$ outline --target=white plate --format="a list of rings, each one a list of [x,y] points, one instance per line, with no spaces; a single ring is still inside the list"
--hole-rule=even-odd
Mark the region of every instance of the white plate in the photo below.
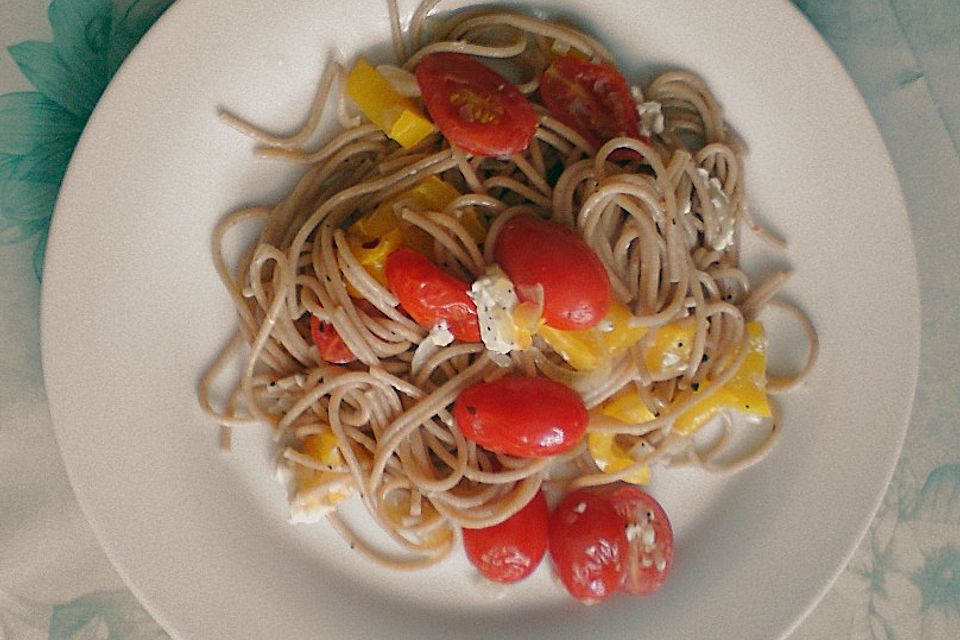
[[[792,244],[788,257],[755,254],[754,269],[769,270],[788,261],[797,269],[786,294],[806,309],[821,332],[821,360],[807,388],[783,401],[787,429],[774,454],[759,466],[725,481],[679,473],[661,480],[656,488],[678,530],[674,576],[658,596],[646,599],[620,597],[593,609],[577,606],[555,588],[546,567],[502,601],[477,590],[460,554],[441,567],[417,574],[394,574],[372,566],[350,552],[325,526],[293,527],[286,524],[282,490],[271,480],[269,447],[261,430],[241,434],[231,457],[217,451],[215,431],[196,406],[195,389],[200,373],[232,330],[232,310],[211,266],[209,242],[216,219],[238,205],[272,201],[288,188],[295,174],[287,165],[252,158],[252,143],[216,121],[221,105],[268,127],[289,129],[302,119],[327,56],[387,55],[388,28],[382,0],[344,2],[232,0],[180,0],[134,52],[97,108],[67,174],[50,239],[43,294],[44,371],[57,435],[78,498],[111,559],[143,602],[176,637],[200,639],[346,637],[444,638],[479,637],[637,637],[655,629],[657,638],[769,639],[786,634],[830,585],[872,517],[896,460],[908,419],[917,368],[919,307],[913,249],[897,181],[872,120],[846,74],[810,26],[787,2],[549,2],[564,15],[586,16],[632,77],[669,65],[682,65],[706,77],[753,150],[746,169],[753,208]]]

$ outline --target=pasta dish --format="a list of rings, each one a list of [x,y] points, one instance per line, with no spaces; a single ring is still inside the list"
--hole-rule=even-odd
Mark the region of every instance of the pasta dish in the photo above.
[[[566,24],[500,8],[482,7],[434,17],[439,0],[426,0],[404,26],[394,2],[389,3],[395,60],[328,64],[306,124],[292,136],[273,135],[226,111],[222,120],[258,142],[258,155],[303,166],[305,174],[282,202],[233,212],[218,224],[213,241],[215,265],[237,310],[237,334],[200,382],[199,402],[221,429],[221,445],[228,448],[231,430],[267,425],[277,444],[279,473],[290,490],[291,519],[306,523],[325,518],[360,554],[401,570],[437,564],[461,545],[482,575],[505,584],[527,577],[547,554],[568,592],[584,602],[597,602],[618,591],[650,594],[666,579],[674,553],[669,516],[642,487],[677,465],[693,465],[708,473],[731,473],[762,460],[784,427],[774,398],[800,385],[817,357],[817,333],[800,309],[776,298],[788,273],[754,284],[739,267],[741,238],[749,232],[780,247],[784,244],[751,217],[742,160],[746,151],[705,82],[689,72],[670,69],[641,86],[619,73],[616,58],[599,40]],[[795,317],[809,336],[808,360],[790,380],[767,374],[763,314],[772,308]],[[396,542],[396,550],[373,545],[338,516],[338,504],[359,499],[374,522]],[[260,225],[259,235],[235,265],[224,259],[224,238],[237,225]],[[209,391],[238,358],[242,362],[232,393],[221,402]],[[761,435],[747,452],[735,446],[740,429]],[[327,112],[335,113],[341,129],[332,134],[319,124]]]

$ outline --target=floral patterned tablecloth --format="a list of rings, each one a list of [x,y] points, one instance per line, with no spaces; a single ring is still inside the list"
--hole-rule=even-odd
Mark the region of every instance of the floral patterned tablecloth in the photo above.
[[[79,134],[107,83],[134,45],[173,0],[15,0],[1,0],[0,5],[0,44],[8,47],[0,59],[0,290],[0,640],[69,639],[139,640],[168,637],[128,591],[100,549],[73,496],[53,436],[42,384],[39,337],[39,288],[47,229],[59,185]],[[881,508],[854,557],[823,600],[793,634],[792,640],[954,640],[960,637],[960,366],[960,234],[960,2],[956,0],[794,0],[840,57],[866,99],[890,150],[906,197],[919,262],[923,323],[920,377],[910,429],[898,468]]]

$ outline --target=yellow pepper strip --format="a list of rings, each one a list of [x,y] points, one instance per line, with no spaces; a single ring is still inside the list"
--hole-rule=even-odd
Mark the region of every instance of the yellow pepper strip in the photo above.
[[[734,398],[725,388],[721,387],[709,397],[697,403],[679,415],[674,422],[672,431],[681,435],[688,436],[694,434],[718,414],[730,407]],[[688,391],[677,394],[676,402],[680,402],[702,391]]]
[[[456,189],[435,176],[430,176],[411,188],[381,203],[377,208],[358,219],[348,230],[348,234],[366,242],[381,238],[394,229],[399,229],[402,234],[402,244],[431,257],[433,250],[433,241],[430,235],[418,227],[400,219],[394,210],[394,206],[402,201],[413,209],[435,211],[442,211],[455,199],[461,195]]]
[[[391,206],[385,206],[383,204],[374,210],[364,215],[351,225],[348,230],[349,235],[365,240],[370,240],[382,237],[389,232],[399,228],[399,219],[394,212]]]
[[[588,447],[592,457],[600,470],[605,473],[613,473],[627,468],[637,463],[628,450],[617,441],[616,433],[588,433]],[[650,480],[650,469],[648,465],[644,465],[623,478],[625,482],[636,484],[647,484]]]
[[[538,334],[572,366],[579,371],[588,371],[598,368],[605,359],[620,353],[637,343],[646,334],[647,328],[640,326],[632,326],[632,315],[626,306],[616,300],[612,301],[604,318],[598,326],[590,329],[573,331],[562,331],[546,326],[541,327]]]
[[[483,243],[486,237],[488,229],[485,223],[477,213],[471,207],[464,210],[459,220],[473,239],[479,244]]]
[[[377,125],[391,138],[405,148],[413,147],[433,131],[434,125],[411,100],[402,96],[393,89],[388,80],[368,62],[361,57],[347,76],[346,85],[347,93],[367,118]]]
[[[606,473],[613,473],[633,465],[637,462],[628,449],[617,440],[616,433],[596,433],[590,432],[588,436],[588,448],[592,457],[600,470]],[[655,417],[634,388],[626,388],[602,404],[598,413],[629,424],[639,424],[653,420]],[[650,480],[650,466],[644,465],[624,478],[624,481],[635,484],[647,484]]]
[[[748,322],[746,327],[749,338],[749,351],[742,365],[728,382],[709,397],[696,404],[678,416],[674,422],[673,431],[682,435],[691,435],[697,431],[721,411],[733,409],[745,414],[766,418],[772,416],[766,393],[766,343],[763,327],[759,321]],[[677,401],[681,401],[706,389],[709,383],[701,385],[699,391],[688,391],[678,395]]]
[[[413,504],[409,491],[401,490],[395,490],[388,493],[383,505],[387,516],[399,525],[404,526],[413,518],[422,523],[426,523],[441,517],[433,505],[428,499],[421,497],[419,506],[420,512],[418,516],[413,516],[411,512]],[[452,529],[448,526],[442,525],[418,536],[423,544],[430,546],[435,546],[447,542],[452,536]]]
[[[394,228],[376,239],[364,241],[355,237],[348,237],[348,243],[354,256],[370,275],[386,288],[387,282],[385,272],[385,264],[388,256],[402,245],[402,234],[400,229]],[[353,288],[348,282],[348,292],[355,297],[362,297]]]
[[[442,211],[454,200],[462,195],[448,183],[435,176],[430,176],[407,191],[402,193],[400,197],[404,199],[412,199],[424,209],[435,211]]]
[[[559,330],[545,325],[539,329],[538,334],[546,341],[548,345],[578,371],[588,371],[598,368],[607,355],[607,351],[600,338],[599,332],[594,329],[567,331]]]
[[[294,500],[300,510],[311,512],[329,512],[350,496],[353,486],[352,481],[343,486],[332,488],[323,496],[312,495],[316,488],[338,476],[345,476],[349,479],[349,475],[331,471],[320,471],[298,465],[296,473],[297,484]],[[307,436],[304,440],[301,453],[320,463],[334,466],[343,464],[336,437],[332,432],[327,431]]]
[[[655,416],[645,404],[636,389],[629,387],[620,391],[602,404],[599,410],[601,414],[629,424],[637,425],[654,420]]]
[[[745,360],[732,379],[724,387],[737,399],[733,407],[744,413],[766,418],[772,415],[766,392],[766,340],[763,325],[758,321],[747,322],[746,328],[749,338],[749,350]]]
[[[687,318],[658,327],[655,331],[652,340],[644,349],[644,362],[648,371],[655,373],[682,363],[689,364],[689,359],[692,351],[696,328],[696,321],[692,318]]]
[[[512,318],[515,329],[515,341],[519,349],[524,350],[528,349],[532,344],[533,335],[537,333],[544,326],[540,306],[530,301],[525,301],[516,305],[512,312]]]
[[[377,208],[387,206],[392,213],[395,203],[402,202],[414,209],[425,211],[443,211],[450,203],[461,195],[456,189],[436,176],[431,176]],[[430,256],[433,251],[433,239],[429,234],[416,226],[402,221],[401,226],[404,236],[404,245]]]
[[[318,434],[314,434],[307,436],[304,440],[302,453],[323,464],[334,466],[343,464],[343,460],[339,450],[339,445],[336,436],[330,431],[325,431]]]
[[[648,331],[646,327],[633,325],[632,321],[634,317],[627,307],[618,301],[612,300],[604,320],[613,327],[610,331],[600,330],[600,336],[602,341],[611,355],[624,351],[631,347],[643,338]]]

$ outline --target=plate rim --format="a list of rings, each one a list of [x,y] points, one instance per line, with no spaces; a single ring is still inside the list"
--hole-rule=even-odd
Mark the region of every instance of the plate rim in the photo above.
[[[838,57],[815,28],[792,2],[779,0],[780,10],[785,10],[799,20],[827,54],[835,68],[837,78],[843,78],[847,89],[857,102],[858,110],[867,116],[867,124],[883,152],[884,179],[892,179],[898,196],[897,207],[909,231],[906,240],[909,250],[908,260],[911,266],[910,291],[912,312],[909,325],[911,361],[905,367],[909,384],[908,400],[903,408],[905,419],[895,449],[890,449],[894,463],[887,466],[884,488],[874,496],[874,502],[860,529],[860,537],[848,543],[844,562],[836,568],[832,576],[820,589],[817,595],[782,633],[781,637],[788,637],[802,623],[830,589],[856,550],[882,503],[885,491],[893,475],[908,431],[915,398],[920,360],[921,316],[919,277],[914,239],[900,181],[878,126],[862,95]],[[127,567],[117,560],[114,540],[103,530],[91,508],[64,448],[63,430],[65,421],[56,419],[53,399],[60,391],[50,389],[48,373],[56,368],[52,344],[55,327],[58,323],[48,302],[61,274],[56,266],[52,271],[54,277],[44,279],[41,290],[41,351],[45,384],[49,395],[55,435],[70,481],[84,516],[90,524],[100,545],[126,584],[155,619],[173,636],[176,626],[142,589]],[[174,21],[176,15],[190,11],[197,1],[179,0],[168,9],[148,32],[120,67],[94,111],[78,142],[73,158],[83,158],[89,139],[97,133],[101,121],[110,115],[100,105],[109,105],[116,86],[129,82],[128,77],[140,59],[155,51],[168,35],[165,25]],[[67,202],[77,179],[76,163],[72,159],[57,198],[56,214],[68,207]],[[64,215],[54,215],[51,226],[46,262],[58,266],[61,259],[57,241],[58,232],[63,226]]]

